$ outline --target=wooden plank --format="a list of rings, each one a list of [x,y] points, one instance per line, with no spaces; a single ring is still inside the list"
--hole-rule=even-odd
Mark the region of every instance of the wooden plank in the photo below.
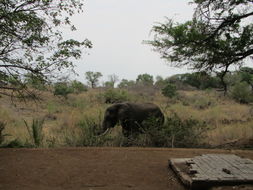
[[[173,159],[169,160],[169,165],[174,171],[184,184],[192,188],[198,188],[203,186],[222,185],[248,184],[253,184],[253,161],[249,159],[239,158],[241,157],[231,154],[204,154],[206,155],[197,156],[193,158],[177,159]]]

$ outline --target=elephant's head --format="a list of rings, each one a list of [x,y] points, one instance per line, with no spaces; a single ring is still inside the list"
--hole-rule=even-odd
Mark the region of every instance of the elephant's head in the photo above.
[[[119,117],[120,111],[124,105],[122,104],[115,104],[111,106],[106,109],[103,122],[102,125],[102,127],[103,133],[108,132],[109,129],[114,127],[119,121]]]
[[[104,119],[102,125],[103,134],[108,132],[109,130],[110,129],[114,127],[120,120],[122,116],[123,112],[125,112],[127,108],[126,109],[126,104],[122,103],[117,103],[119,104],[115,104],[107,108],[105,112]]]

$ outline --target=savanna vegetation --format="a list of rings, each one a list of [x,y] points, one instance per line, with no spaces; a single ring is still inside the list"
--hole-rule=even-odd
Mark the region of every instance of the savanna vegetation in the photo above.
[[[72,81],[64,74],[74,71],[74,59],[80,59],[83,47],[87,49],[92,47],[92,43],[86,39],[79,41],[72,39],[65,39],[59,27],[66,26],[71,30],[76,30],[75,26],[70,22],[70,17],[76,13],[83,11],[83,1],[71,0],[62,1],[42,0],[27,1],[23,0],[2,0],[0,4],[0,133],[0,147],[51,147],[74,146],[144,146],[167,147],[213,147],[252,148],[253,126],[253,68],[244,66],[245,62],[252,61],[253,25],[249,20],[253,17],[252,0],[215,1],[211,0],[193,0],[196,7],[192,20],[182,23],[177,23],[170,19],[153,27],[154,37],[153,41],[146,41],[165,60],[173,66],[187,66],[193,68],[196,72],[176,75],[165,78],[159,76],[155,78],[147,73],[138,75],[136,80],[119,79],[116,75],[110,75],[109,80],[102,85],[98,82],[103,73],[90,71],[83,74],[88,85],[76,80]],[[123,101],[142,102],[152,102],[161,107],[166,119],[164,126],[156,126],[155,122],[151,119],[142,124],[150,127],[141,134],[127,139],[121,134],[121,126],[117,126],[109,135],[98,136],[101,127],[104,111],[110,104]],[[236,71],[230,70],[236,66]]]
[[[226,79],[228,86],[228,95],[224,96],[222,89],[222,84],[217,76],[201,72],[189,73],[171,76],[165,79],[159,76],[154,81],[153,76],[146,74],[139,75],[135,81],[128,81],[124,79],[119,82],[117,87],[109,86],[96,82],[96,88],[93,86],[88,87],[81,82],[76,80],[68,82],[64,81],[56,82],[51,85],[34,85],[38,82],[29,76],[27,80],[27,86],[32,89],[37,91],[40,96],[40,100],[27,99],[23,103],[14,99],[11,103],[9,98],[5,96],[1,96],[0,122],[1,126],[0,141],[2,147],[50,147],[81,146],[142,146],[165,147],[211,147],[252,148],[253,130],[253,99],[252,82],[253,76],[252,69],[248,68],[243,68],[239,71],[233,72],[228,75]],[[139,102],[152,102],[158,105],[162,110],[166,119],[164,126],[157,126],[152,120],[152,118],[143,124],[150,127],[140,135],[127,138],[122,135],[120,124],[116,126],[109,134],[102,136],[98,135],[101,129],[101,125],[105,109],[113,103],[126,101]],[[252,78],[247,82],[245,78]]]

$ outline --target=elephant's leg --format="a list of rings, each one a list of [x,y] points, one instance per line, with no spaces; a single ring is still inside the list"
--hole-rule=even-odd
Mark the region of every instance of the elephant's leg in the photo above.
[[[121,123],[122,128],[122,132],[124,136],[128,138],[130,135],[131,137],[131,128],[130,127],[131,123],[126,121],[125,121]]]
[[[124,137],[129,138],[127,137],[131,136],[131,131],[127,130],[123,128],[122,131],[122,132],[124,136]]]

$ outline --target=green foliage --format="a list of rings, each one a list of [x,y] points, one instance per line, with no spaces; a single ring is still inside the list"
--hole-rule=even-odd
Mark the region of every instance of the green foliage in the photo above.
[[[36,147],[40,147],[42,145],[43,137],[44,137],[43,132],[44,119],[33,119],[32,124],[29,126],[27,122],[24,119],[25,124],[27,128],[28,134],[29,132],[30,137],[33,141],[34,146]]]
[[[31,73],[27,74],[25,76],[25,84],[27,84],[27,85],[32,87],[33,88],[40,90],[44,90],[46,89],[45,84],[46,81],[45,80],[43,76],[39,75],[35,75]]]
[[[192,20],[186,22],[181,24],[169,19],[162,23],[157,24],[153,27],[154,37],[153,41],[146,42],[152,46],[153,46],[154,50],[161,54],[161,57],[167,61],[173,66],[179,67],[187,65],[194,69],[205,71],[221,71],[220,78],[226,92],[226,85],[223,80],[224,77],[229,70],[229,67],[243,64],[243,60],[252,55],[253,33],[253,23],[247,21],[251,19],[253,15],[252,13],[253,5],[251,0],[239,1],[233,1],[227,0],[223,1],[203,0],[199,1],[197,0],[193,2],[197,5]]]
[[[10,143],[4,144],[0,147],[2,148],[24,148],[25,147],[29,148],[32,146],[28,146],[24,145],[24,143],[18,139],[15,139],[9,142]]]
[[[86,86],[82,83],[79,81],[75,80],[71,82],[70,87],[73,91],[73,92],[77,94],[83,92],[87,91],[88,90]]]
[[[176,89],[181,89],[185,90],[189,88],[189,89],[193,89],[188,87],[192,87],[203,90],[205,89],[214,88],[221,88],[221,86],[220,79],[216,76],[203,71],[201,72],[197,72],[181,74],[177,74],[167,78],[168,79],[163,79],[157,80],[156,85],[157,86],[160,88],[162,87],[163,89],[169,83],[174,85],[178,88]]]
[[[159,88],[160,89],[164,88],[165,87],[167,82],[166,79],[162,79],[164,78],[160,76],[156,76],[156,79],[155,86]]]
[[[244,82],[248,83],[251,87],[252,93],[253,91],[253,68],[245,67],[244,67],[240,69],[239,73],[241,78],[241,82]]]
[[[108,88],[114,88],[114,83],[110,81],[106,81],[104,84],[105,87]]]
[[[50,1],[46,0],[40,1],[14,0],[1,0],[0,5],[1,31],[0,36],[0,68],[1,72],[0,81],[0,89],[2,94],[13,96],[22,93],[27,93],[27,85],[22,79],[26,76],[32,76],[32,81],[27,82],[38,87],[34,78],[46,80],[50,80],[53,76],[54,79],[60,71],[68,69],[68,71],[72,71],[74,67],[73,60],[81,58],[82,48],[91,48],[92,44],[89,40],[77,41],[73,39],[64,40],[62,32],[59,29],[63,26],[68,26],[71,30],[75,30],[75,28],[72,24],[69,17],[73,16],[77,12],[82,11],[83,3],[80,1],[69,0],[63,1]],[[14,82],[19,84],[18,86],[9,81],[10,78],[15,79]],[[15,78],[15,75],[19,75],[19,78]]]
[[[193,119],[182,120],[178,115],[174,113],[174,114],[167,118],[165,124],[159,126],[157,122],[154,118],[150,118],[143,123],[142,133],[133,135],[128,138],[130,139],[125,140],[125,145],[130,146],[165,147],[173,147],[171,148],[178,147],[197,147],[201,145],[200,139],[202,138],[202,133],[209,129],[204,125],[206,124]]]
[[[88,83],[91,88],[95,88],[98,84],[99,80],[99,78],[103,76],[100,72],[95,72],[89,71],[85,73],[85,77]]]
[[[162,90],[162,94],[167,97],[172,98],[176,96],[177,94],[176,90],[177,90],[175,85],[171,84],[172,83],[167,83],[166,85]]]
[[[118,86],[120,88],[127,88],[131,87],[135,85],[135,81],[132,80],[122,79]]]
[[[79,128],[78,133],[67,134],[65,138],[65,141],[67,145],[72,146],[78,146],[76,147],[83,146],[103,146],[106,141],[107,139],[108,141],[108,137],[104,136],[98,136],[99,133],[101,129],[100,125],[101,121],[99,119],[98,121],[95,119],[86,117],[77,124],[78,130]]]
[[[138,75],[138,76],[136,80],[137,85],[138,84],[145,85],[153,85],[154,81],[153,76],[148,74],[142,74]]]
[[[151,117],[142,122],[142,123],[140,127],[140,132],[131,134],[130,135],[127,139],[124,139],[124,146],[133,146],[152,147],[164,147],[168,146],[166,144],[161,137],[162,135],[161,131],[163,128],[163,123],[157,121],[157,118]]]
[[[251,91],[249,84],[248,86],[247,82],[239,82],[235,84],[232,88],[231,92],[231,96],[237,101],[241,103],[248,103],[253,102],[253,96],[252,89]]]
[[[185,120],[180,119],[178,115],[174,113],[171,117],[167,117],[167,120],[162,131],[163,136],[162,136],[167,143],[173,147],[196,147],[200,144],[201,134],[205,131],[209,129],[207,128],[206,128],[205,124],[193,119],[189,119]]]
[[[123,90],[113,89],[107,89],[102,95],[105,103],[117,103],[127,101],[129,100],[129,93],[128,95],[127,91]]]
[[[54,95],[58,95],[62,96],[66,99],[67,99],[67,95],[71,93],[73,93],[73,88],[69,87],[68,83],[66,82],[57,82],[56,84],[55,82],[54,89]]]
[[[103,145],[105,139],[102,137],[98,137],[97,134],[99,134],[100,130],[101,130],[100,125],[100,123],[97,123],[94,119],[86,118],[85,119],[80,121],[78,124],[78,126],[81,130],[82,141],[81,144],[83,146],[99,146]]]
[[[182,79],[185,84],[188,84],[199,89],[215,88],[219,87],[219,82],[217,78],[212,76],[207,73],[203,71],[204,72],[196,72],[189,74],[191,73],[188,73],[182,76],[183,79]]]

